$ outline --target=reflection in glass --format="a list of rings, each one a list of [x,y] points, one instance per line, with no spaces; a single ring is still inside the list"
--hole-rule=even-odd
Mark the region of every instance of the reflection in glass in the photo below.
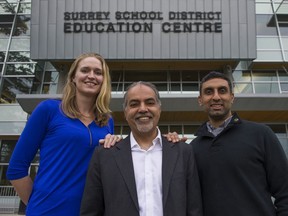
[[[58,83],[59,73],[58,71],[46,71],[44,77],[44,82],[47,82]]]
[[[112,81],[111,87],[112,85],[112,91],[118,91],[116,92],[121,91],[121,92],[124,91],[123,87],[123,83],[118,83],[120,82],[114,83]]]
[[[182,91],[191,91],[198,92],[199,88],[198,90],[198,83],[182,83]]]
[[[17,6],[17,4],[7,3],[9,2],[3,3],[3,1],[1,1],[0,6],[0,14],[13,14],[15,13],[15,9]]]
[[[288,73],[284,71],[278,71],[279,76],[279,80],[282,81],[288,81]]]
[[[234,71],[232,74],[234,81],[243,82],[241,81],[247,82],[251,81],[251,75],[250,71]]]
[[[0,37],[9,37],[12,27],[14,16],[15,15],[0,15]]]
[[[20,3],[18,11],[18,13],[27,14],[31,14],[31,3]]]
[[[280,93],[278,83],[255,83],[254,85],[255,89],[255,93],[265,93],[269,94],[274,93]]]
[[[270,36],[275,35],[279,35],[277,34],[277,30],[275,26],[275,25],[271,27],[268,27],[268,24],[272,16],[273,15],[265,14],[266,15],[261,14],[257,14],[256,16],[257,32],[257,36],[264,35],[268,35]]]
[[[178,81],[178,83],[181,79],[180,77],[181,73],[178,71],[169,71],[170,80],[173,81]]]
[[[281,138],[278,137],[279,140],[283,148],[287,158],[288,160],[288,139],[287,138],[279,137]]]
[[[21,38],[22,39],[15,37],[17,38],[12,38],[10,47],[10,51],[30,51],[30,40],[28,37],[27,39]]]
[[[247,94],[253,93],[253,88],[251,83],[234,83],[234,93],[238,93]]]
[[[196,81],[197,83],[198,79],[198,73],[194,71],[182,71],[182,81]]]
[[[156,86],[159,92],[160,91],[167,91],[168,90],[167,87],[167,83],[155,83],[155,82],[152,84],[156,85]]]
[[[59,75],[59,72],[57,71],[46,71],[44,77],[44,81],[42,91],[43,94],[56,94],[57,92],[57,87]]]
[[[6,51],[7,50],[7,46],[9,41],[8,37],[7,39],[5,38],[0,38],[0,47],[0,51]],[[1,37],[1,31],[0,33],[0,37]]]
[[[30,15],[17,15],[16,20],[16,22],[13,33],[13,36],[30,36]]]
[[[16,144],[17,140],[2,140],[1,144],[0,159],[0,163],[9,163],[10,158],[12,154],[14,148]]]
[[[9,52],[8,57],[7,63],[8,62],[32,62],[32,60],[30,58],[30,53],[28,52]]]
[[[181,91],[181,87],[180,82],[178,83],[171,83],[170,86],[171,91],[179,91],[177,92]]]
[[[36,91],[39,89],[39,86],[36,86],[40,84],[36,82],[34,83],[33,84],[34,78],[16,77],[5,77],[4,80],[1,94],[0,103],[17,103],[16,99],[16,95],[19,94],[23,94],[40,93]]]
[[[33,75],[34,73],[35,64],[33,63],[28,63],[22,64],[19,63],[15,64],[7,64],[6,69],[6,75]]]
[[[288,93],[288,83],[280,83],[281,91],[281,92],[285,92]]]
[[[277,81],[277,78],[276,71],[253,71],[252,74],[252,79],[255,81]]]
[[[4,62],[5,56],[5,52],[0,52],[0,62]],[[0,71],[1,71],[1,70],[0,69]]]

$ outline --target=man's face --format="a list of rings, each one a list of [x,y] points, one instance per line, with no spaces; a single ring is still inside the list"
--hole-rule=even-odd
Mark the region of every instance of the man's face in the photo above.
[[[126,96],[127,104],[124,111],[125,117],[130,127],[133,134],[140,136],[146,135],[145,136],[149,135],[156,136],[157,132],[156,126],[157,127],[161,112],[161,106],[157,101],[156,96],[154,92],[150,87],[143,85],[139,84],[129,90]]]
[[[234,94],[230,91],[228,83],[226,80],[219,78],[215,78],[207,81],[203,83],[200,96],[198,98],[199,105],[203,107],[204,111],[206,111],[207,112],[210,119],[216,121],[220,121],[224,120],[230,116],[231,116],[231,107],[234,100]]]

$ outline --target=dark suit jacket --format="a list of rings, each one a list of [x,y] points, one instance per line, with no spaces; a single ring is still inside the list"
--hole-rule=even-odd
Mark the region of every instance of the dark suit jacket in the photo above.
[[[134,173],[131,150],[130,139],[130,135],[127,138],[119,142],[113,148],[105,149],[101,146],[96,149],[92,157],[88,171],[86,183],[81,206],[81,216],[139,216],[139,208]],[[162,137],[163,148],[162,165],[162,182],[163,208],[164,216],[198,216],[202,215],[202,206],[200,188],[197,170],[191,145],[184,143],[178,143],[174,144],[167,141],[167,139]]]

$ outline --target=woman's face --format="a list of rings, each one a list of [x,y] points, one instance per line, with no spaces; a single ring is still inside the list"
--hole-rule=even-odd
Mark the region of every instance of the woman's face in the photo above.
[[[74,76],[73,81],[75,83],[76,87],[76,95],[80,96],[79,95],[92,97],[96,97],[98,94],[100,92],[104,77],[103,76],[102,64],[101,64],[100,60],[94,57],[87,57],[82,60],[79,63]]]

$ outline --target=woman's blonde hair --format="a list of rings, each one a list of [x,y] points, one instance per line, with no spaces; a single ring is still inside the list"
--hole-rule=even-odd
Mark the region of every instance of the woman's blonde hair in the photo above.
[[[108,66],[106,62],[103,57],[98,54],[94,53],[85,53],[76,58],[72,64],[68,73],[65,85],[63,89],[62,103],[61,107],[65,115],[71,118],[80,118],[81,114],[77,106],[76,101],[76,87],[73,81],[77,69],[80,61],[88,57],[94,57],[100,61],[102,65],[103,78],[103,82],[100,91],[97,96],[93,108],[96,118],[95,120],[98,125],[102,126],[107,124],[111,114],[111,110],[109,108],[111,96],[111,80]]]

